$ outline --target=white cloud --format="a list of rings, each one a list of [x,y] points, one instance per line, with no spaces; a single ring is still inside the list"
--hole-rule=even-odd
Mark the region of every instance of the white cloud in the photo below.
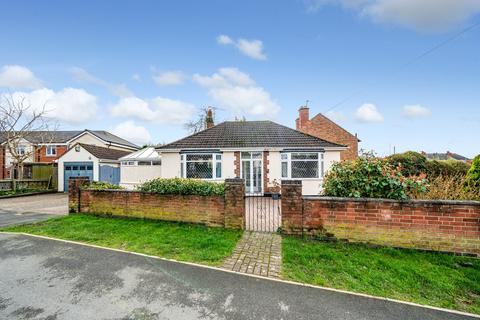
[[[222,68],[210,76],[203,76],[196,74],[193,77],[194,82],[208,89],[208,93],[211,98],[222,107],[228,108],[232,112],[237,115],[251,115],[272,118],[277,114],[280,108],[265,89],[257,85],[253,79],[247,74],[235,68]]]
[[[178,100],[174,100],[161,97],[157,97],[152,99],[146,100],[135,97],[127,97],[119,100],[117,104],[113,105],[110,109],[110,113],[112,116],[119,117],[134,118],[145,121],[168,125],[171,124],[175,125],[184,124],[194,116],[195,112],[195,107],[192,105]]]
[[[77,67],[70,67],[69,71],[75,81],[83,83],[91,83],[105,88],[112,94],[119,97],[128,97],[133,95],[131,91],[127,87],[125,84],[113,84],[94,76],[84,69]]]
[[[152,138],[150,134],[146,128],[140,125],[136,125],[133,121],[128,121],[117,124],[114,128],[110,129],[112,133],[136,144],[141,145],[147,144],[152,142]]]
[[[377,109],[375,105],[369,103],[365,103],[356,110],[355,114],[355,118],[357,121],[366,123],[373,122],[382,122],[384,121],[384,117],[382,115]]]
[[[158,73],[159,74],[153,76],[153,79],[158,86],[163,86],[180,85],[184,83],[186,76],[180,71],[166,71],[168,72]]]
[[[221,35],[217,37],[217,43],[224,45],[232,45],[236,47],[240,52],[249,57],[258,60],[266,60],[267,57],[263,51],[263,41],[255,39],[251,40],[246,40],[248,39],[241,38],[236,41],[233,40],[229,37],[225,35]]]
[[[337,111],[329,111],[324,115],[327,117],[331,120],[335,122],[342,122],[347,120],[346,116],[342,113]]]
[[[410,118],[414,118],[427,117],[431,115],[431,113],[429,109],[420,105],[407,105],[403,107],[402,112],[405,117]]]
[[[140,81],[141,79],[140,75],[138,74],[133,74],[131,78],[132,78],[132,80],[136,81]]]
[[[25,103],[30,105],[31,110],[42,110],[44,107],[47,112],[45,116],[54,119],[73,124],[79,124],[95,118],[97,110],[97,98],[82,89],[70,88],[64,88],[63,90],[56,92],[50,89],[44,88],[28,92],[16,92],[11,95],[17,101],[20,99],[25,99]]]
[[[308,11],[315,11],[326,5],[340,5],[345,8],[357,10],[361,15],[369,17],[375,21],[380,22],[387,22],[396,24],[419,31],[426,32],[435,32],[444,31],[471,18],[480,12],[480,1],[476,0],[311,0],[306,2]]]
[[[42,87],[41,81],[37,78],[32,71],[27,68],[23,66],[15,65],[4,65],[0,71],[0,87],[15,88],[19,88],[38,89]]]
[[[217,38],[217,42],[220,44],[226,45],[227,44],[232,44],[233,42],[233,41],[229,36],[225,35],[219,35]]]

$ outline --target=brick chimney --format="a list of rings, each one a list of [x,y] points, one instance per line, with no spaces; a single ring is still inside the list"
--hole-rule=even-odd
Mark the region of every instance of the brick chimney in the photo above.
[[[214,126],[213,109],[214,108],[208,107],[206,112],[205,123],[206,129],[212,128]]]
[[[299,130],[306,126],[309,120],[309,109],[307,106],[303,106],[299,108],[299,116],[296,120],[296,129]]]

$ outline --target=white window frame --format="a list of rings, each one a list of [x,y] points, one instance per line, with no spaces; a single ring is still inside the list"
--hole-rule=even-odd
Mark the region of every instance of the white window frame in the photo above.
[[[45,153],[47,157],[56,157],[57,155],[57,146],[55,145],[47,145],[45,148]],[[52,153],[52,151],[53,150],[56,152]]]
[[[325,172],[324,159],[324,152],[297,151],[299,152],[281,152],[281,160],[280,167],[281,175],[282,179],[287,179],[310,180],[323,180]],[[318,170],[319,176],[311,178],[292,178],[292,158],[292,154],[318,154],[318,159],[314,160],[293,160],[294,161],[318,161]],[[283,163],[287,163],[287,176],[283,176]]]
[[[190,161],[192,160],[187,161],[187,155],[207,155],[211,156],[212,166],[212,178],[201,178],[203,180],[217,180],[222,179],[223,175],[223,157],[222,153],[217,153],[200,152],[196,153],[184,153],[180,154],[181,170],[181,178],[187,178],[187,173],[186,171],[188,162],[206,162],[204,161]],[[217,177],[217,165],[221,166],[220,167],[220,171],[221,175]],[[200,178],[191,178],[194,179],[200,179]]]
[[[16,147],[16,151],[17,155],[25,155],[26,153],[26,151],[27,147],[23,145],[19,145]]]

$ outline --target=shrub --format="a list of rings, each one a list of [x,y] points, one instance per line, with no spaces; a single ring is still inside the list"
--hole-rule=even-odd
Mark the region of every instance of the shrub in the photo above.
[[[167,179],[158,178],[146,182],[137,188],[139,191],[163,194],[197,195],[209,196],[210,195],[224,195],[225,191],[225,184],[221,183],[190,179],[177,178]]]
[[[386,158],[386,162],[395,168],[399,167],[402,175],[407,177],[410,176],[418,176],[426,172],[427,160],[425,156],[417,152],[412,151],[408,151],[404,153],[396,154],[392,155]]]
[[[360,157],[353,161],[346,161],[334,164],[330,169],[324,180],[324,194],[329,196],[342,197],[352,197],[357,198],[361,197],[376,198],[384,198],[400,200],[408,199],[408,194],[415,192],[421,192],[425,190],[426,183],[425,179],[417,178],[407,178],[402,175],[400,169],[394,167],[388,162],[378,158],[366,157]]]
[[[409,195],[411,198],[418,199],[453,200],[480,200],[480,189],[465,188],[465,176],[460,175],[458,176],[441,175],[430,178],[426,190],[422,192],[411,191]]]
[[[434,178],[440,176],[449,176],[453,177],[460,176],[465,176],[470,167],[470,165],[464,162],[456,160],[428,160],[426,163],[426,169],[425,173],[430,177]]]
[[[480,189],[480,155],[477,155],[474,159],[470,168],[467,173],[466,177],[465,182],[466,187],[470,189]]]
[[[85,186],[85,189],[92,190],[119,190],[124,189],[123,187],[113,184],[107,182],[99,181],[94,181],[89,184],[90,185]]]

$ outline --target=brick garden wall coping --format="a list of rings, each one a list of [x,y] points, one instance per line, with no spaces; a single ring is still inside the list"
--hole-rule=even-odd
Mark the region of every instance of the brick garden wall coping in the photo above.
[[[380,198],[355,198],[339,197],[335,197],[316,195],[305,195],[301,198],[308,200],[323,200],[328,201],[351,202],[383,202],[403,204],[433,205],[459,205],[480,206],[480,201],[468,200],[428,200],[424,199],[402,200],[396,200]]]

